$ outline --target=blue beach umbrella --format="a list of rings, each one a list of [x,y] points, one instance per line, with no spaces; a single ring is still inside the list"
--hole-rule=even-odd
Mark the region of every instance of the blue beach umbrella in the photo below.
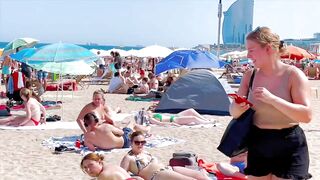
[[[320,64],[320,60],[318,59],[314,60],[313,62],[318,64],[319,62]]]
[[[47,45],[39,48],[33,53],[31,53],[24,57],[25,62],[32,64],[35,64],[49,62],[57,62],[55,63],[66,62],[77,61],[81,60],[86,61],[91,61],[91,62],[96,60],[100,57],[93,53],[89,50],[80,46],[74,44],[62,43],[56,43],[54,44]]]
[[[26,63],[26,62],[25,58],[28,57],[29,57],[35,53],[37,49],[35,48],[28,48],[24,49],[16,53],[12,54],[10,54],[10,56],[11,58],[20,62]]]
[[[175,51],[160,61],[155,67],[155,74],[159,74],[166,71],[173,69],[194,68],[219,68],[224,67],[225,63],[219,60],[216,56],[209,52],[197,50],[177,50],[179,51]]]

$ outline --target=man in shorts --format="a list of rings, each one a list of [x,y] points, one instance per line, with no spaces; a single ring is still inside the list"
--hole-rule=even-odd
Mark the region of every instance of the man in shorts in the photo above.
[[[44,89],[45,90],[46,90],[47,84],[47,82],[48,72],[47,72],[40,70],[37,72],[37,78],[38,80],[41,84]]]
[[[93,113],[89,113],[84,116],[84,124],[86,128],[87,132],[84,135],[84,145],[88,147],[90,151],[95,151],[97,148],[102,149],[109,150],[107,149],[122,148],[128,148],[131,146],[130,135],[133,131],[142,131],[146,133],[150,131],[150,128],[135,124],[133,121],[130,121],[127,126],[122,129],[106,123],[100,124],[98,124],[99,120],[95,114]]]

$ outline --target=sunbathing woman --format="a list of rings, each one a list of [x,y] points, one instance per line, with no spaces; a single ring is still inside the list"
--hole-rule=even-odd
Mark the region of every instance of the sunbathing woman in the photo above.
[[[36,126],[40,124],[38,123],[45,123],[46,121],[44,117],[46,117],[46,111],[44,107],[35,99],[32,96],[32,94],[30,90],[26,88],[24,88],[20,90],[20,95],[24,102],[25,106],[26,115],[24,116],[13,116],[3,119],[0,120],[0,125],[17,126]]]
[[[206,119],[196,111],[194,109],[190,108],[190,109],[185,110],[175,115],[164,115],[157,113],[149,113],[149,123],[153,124],[162,125],[173,125],[177,126],[184,125],[188,125],[207,124],[212,124],[213,122]]]
[[[142,132],[137,131],[131,134],[131,138],[132,150],[129,151],[127,155],[123,158],[120,166],[124,169],[132,173],[145,179],[152,180],[169,179],[182,180],[189,180],[193,179],[202,180],[208,179],[205,172],[201,172],[190,169],[183,167],[174,166],[174,167],[164,165],[157,161],[157,159],[143,149],[146,142],[145,138]]]
[[[95,113],[96,116],[98,116],[98,118],[104,122],[111,124],[114,124],[114,121],[111,116],[114,113],[119,113],[121,109],[117,108],[114,112],[105,102],[104,93],[101,91],[98,90],[93,93],[93,100],[82,109],[76,121],[83,132],[87,132],[86,131],[84,124],[84,120],[83,119],[86,114],[91,113]]]
[[[130,176],[124,169],[120,167],[115,165],[105,164],[103,160],[105,158],[101,155],[93,153],[88,153],[82,160],[80,166],[83,171],[87,174],[92,177],[96,177],[99,180],[109,180],[113,179],[120,180],[142,180],[139,176],[135,178]]]

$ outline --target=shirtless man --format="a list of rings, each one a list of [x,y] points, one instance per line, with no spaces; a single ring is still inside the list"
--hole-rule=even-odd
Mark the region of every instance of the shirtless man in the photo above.
[[[89,113],[84,116],[84,124],[86,128],[87,132],[84,133],[84,145],[88,147],[90,151],[94,151],[97,149],[95,148],[103,149],[124,148],[128,148],[131,146],[130,135],[134,130],[137,131],[147,132],[151,129],[140,125],[135,124],[131,120],[129,123],[125,128],[121,129],[109,124],[104,123],[99,125],[99,123],[98,125],[99,119],[93,113]]]
[[[108,123],[113,125],[114,123],[114,121],[111,116],[113,114],[111,113],[116,113],[120,112],[120,109],[118,107],[115,112],[108,106],[105,103],[105,101],[104,96],[102,92],[98,90],[93,93],[93,101],[85,106],[81,111],[76,121],[83,132],[86,132],[86,128],[84,126],[83,117],[88,113],[95,113],[96,116],[103,122]]]

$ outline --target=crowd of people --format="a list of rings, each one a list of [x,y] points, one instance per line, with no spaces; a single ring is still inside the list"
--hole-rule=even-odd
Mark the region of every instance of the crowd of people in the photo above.
[[[253,106],[243,103],[232,101],[229,109],[232,117],[237,118],[250,108],[254,109],[255,113],[248,142],[247,152],[231,159],[229,163],[218,163],[217,168],[222,172],[235,177],[252,180],[260,179],[265,180],[290,179],[295,180],[312,178],[308,171],[309,165],[309,156],[306,138],[303,131],[300,127],[299,123],[310,123],[312,116],[308,80],[303,71],[280,60],[281,54],[285,51],[285,47],[277,34],[266,27],[258,27],[246,36],[246,47],[248,51],[248,56],[252,61],[255,68],[250,68],[245,71],[237,94],[241,96],[246,96]],[[144,146],[147,142],[146,136],[150,136],[150,127],[131,120],[122,127],[117,125],[113,115],[120,112],[119,108],[112,109],[104,98],[104,93],[110,93],[133,94],[140,97],[159,97],[175,81],[175,77],[168,74],[167,78],[152,74],[157,59],[152,58],[150,62],[150,68],[146,68],[145,59],[135,64],[126,64],[118,52],[111,52],[111,63],[100,59],[98,63],[101,76],[106,74],[107,68],[113,73],[108,90],[98,90],[93,93],[92,101],[83,107],[76,121],[84,134],[84,145],[93,152],[83,157],[80,165],[82,170],[90,176],[100,179],[179,179],[183,180],[192,179],[209,179],[207,172],[203,169],[199,171],[177,166],[167,166],[158,161],[156,157],[145,151]],[[22,87],[18,94],[26,106],[26,116],[10,118],[0,121],[0,125],[11,125],[16,126],[44,124],[46,112],[42,105],[32,96],[31,90]],[[174,125],[205,124],[213,123],[192,109],[188,109],[177,114],[169,116],[163,114],[147,112],[148,124],[165,125]],[[94,152],[98,149],[108,150],[114,148],[131,148],[121,161],[120,165],[112,165],[105,163],[104,157]],[[7,68],[12,67],[7,56],[3,64],[3,74],[8,76]],[[253,81],[252,88],[249,83],[252,76]],[[41,74],[40,79],[47,75]]]

